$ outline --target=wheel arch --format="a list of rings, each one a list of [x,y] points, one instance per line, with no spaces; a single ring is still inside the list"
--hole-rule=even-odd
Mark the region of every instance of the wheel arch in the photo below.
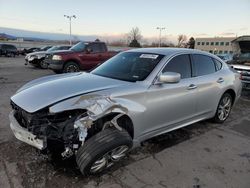
[[[228,89],[224,92],[222,96],[226,93],[229,93],[231,95],[232,99],[232,103],[234,104],[236,97],[236,93],[233,89],[229,88],[231,89]]]
[[[101,121],[102,122],[106,121],[110,121],[117,116],[121,115],[122,116],[118,118],[117,121],[118,126],[122,128],[127,131],[131,138],[133,139],[134,137],[134,125],[132,120],[129,116],[129,115],[122,113],[117,112],[113,112],[111,113],[106,115],[98,119],[97,121]]]

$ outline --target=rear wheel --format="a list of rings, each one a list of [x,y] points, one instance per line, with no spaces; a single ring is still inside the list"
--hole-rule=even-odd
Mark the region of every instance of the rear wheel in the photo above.
[[[75,62],[70,61],[72,62],[67,62],[64,66],[63,71],[64,73],[79,72],[80,70],[80,69],[79,65]]]
[[[216,113],[213,119],[216,123],[223,123],[228,117],[231,111],[233,102],[232,96],[228,93],[225,93],[221,98],[219,103],[217,109]]]
[[[98,174],[103,172],[125,157],[127,153],[132,146],[132,140],[129,134],[124,130],[120,131],[112,128],[108,128],[98,133],[92,137],[88,140],[84,144],[78,151],[76,157],[76,161],[83,175],[91,175]]]

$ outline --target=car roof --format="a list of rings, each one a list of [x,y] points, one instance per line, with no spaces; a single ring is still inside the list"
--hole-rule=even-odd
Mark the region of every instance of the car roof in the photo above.
[[[147,53],[151,53],[167,56],[176,54],[181,53],[197,53],[202,54],[209,55],[211,56],[212,54],[202,51],[193,49],[181,48],[138,48],[134,49],[128,50],[128,52],[136,52]]]
[[[9,46],[13,47],[17,47],[15,45],[9,44],[1,44],[2,46],[6,46],[11,47]]]

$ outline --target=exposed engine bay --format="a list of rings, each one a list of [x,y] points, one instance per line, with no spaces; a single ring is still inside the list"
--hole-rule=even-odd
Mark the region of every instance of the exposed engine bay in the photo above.
[[[24,110],[18,106],[13,102],[10,103],[14,111],[14,116],[18,123],[29,132],[37,137],[34,139],[39,139],[43,140],[44,144],[43,150],[47,150],[51,152],[60,152],[63,158],[68,158],[75,154],[79,148],[84,142],[97,133],[107,128],[113,127],[119,130],[123,129],[118,124],[125,126],[129,123],[127,118],[122,118],[126,113],[126,109],[117,104],[109,98],[102,98],[104,97],[88,100],[84,100],[84,105],[85,109],[74,109],[57,113],[51,113],[49,108],[42,109],[34,113],[29,113]]]

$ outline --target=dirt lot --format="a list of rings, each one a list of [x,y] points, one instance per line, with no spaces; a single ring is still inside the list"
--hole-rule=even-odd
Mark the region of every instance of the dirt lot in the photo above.
[[[41,70],[30,67],[24,67],[24,57],[10,58],[6,58],[0,57],[0,188],[17,187],[160,187],[188,187],[192,188],[213,187],[231,187],[250,188],[250,92],[243,92],[243,96],[235,107],[230,117],[223,125],[213,124],[207,121],[195,124],[190,126],[153,139],[143,143],[143,147],[137,149],[131,152],[129,156],[117,167],[112,168],[107,174],[99,177],[93,177],[83,178],[79,172],[73,159],[64,161],[49,158],[40,154],[37,150],[15,139],[9,127],[8,114],[10,112],[9,99],[19,87],[30,80],[43,76],[53,74],[50,70]]]

